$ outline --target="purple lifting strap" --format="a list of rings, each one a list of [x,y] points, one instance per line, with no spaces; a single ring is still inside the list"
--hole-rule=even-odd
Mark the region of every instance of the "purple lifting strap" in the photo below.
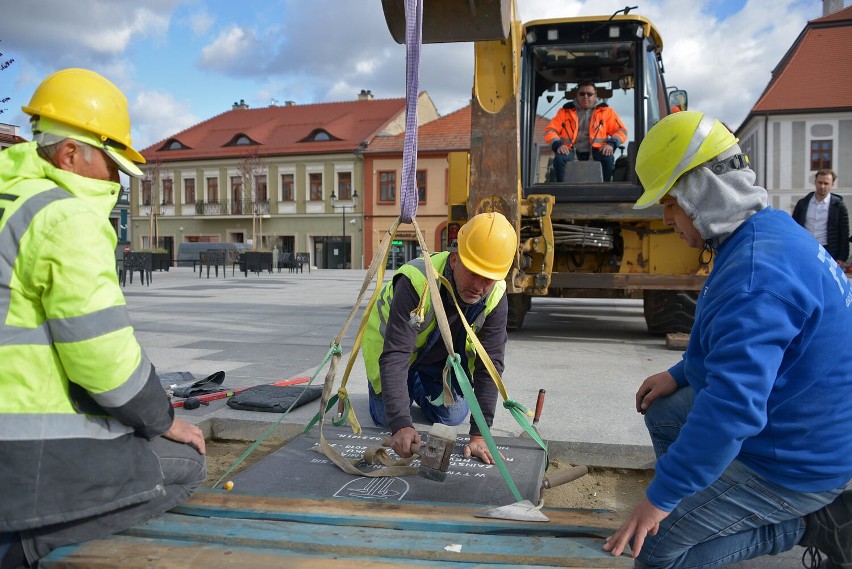
[[[410,223],[416,215],[418,200],[418,194],[416,184],[416,172],[418,147],[417,142],[418,125],[417,120],[417,106],[419,90],[420,60],[420,53],[422,37],[422,0],[406,0],[406,123],[403,153],[403,167],[400,206],[400,218],[403,223]]]

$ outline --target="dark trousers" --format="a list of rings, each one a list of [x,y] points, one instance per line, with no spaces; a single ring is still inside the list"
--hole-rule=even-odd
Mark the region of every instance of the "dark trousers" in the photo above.
[[[99,538],[122,531],[163,513],[186,500],[199,485],[203,483],[207,476],[204,456],[199,454],[195,447],[158,437],[150,441],[151,449],[159,458],[164,478],[163,483],[165,494],[152,500],[96,516],[20,532],[15,539],[8,534],[0,535],[0,546],[12,539],[15,543],[9,548],[8,555],[20,555],[22,549],[25,560],[23,567],[34,566],[38,560],[58,547]]]

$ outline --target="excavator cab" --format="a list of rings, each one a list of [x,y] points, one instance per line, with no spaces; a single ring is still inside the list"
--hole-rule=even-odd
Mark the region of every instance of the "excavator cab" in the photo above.
[[[521,64],[522,74],[520,92],[521,154],[528,158],[522,176],[525,195],[549,193],[564,201],[590,201],[634,202],[642,192],[635,170],[635,155],[644,133],[670,111],[659,54],[663,45],[658,33],[647,19],[637,16],[614,16],[608,20],[597,18],[579,18],[530,22],[523,27],[525,40]],[[577,105],[578,84],[590,81],[595,84],[598,106],[605,105],[614,110],[627,129],[627,141],[614,151],[614,170],[607,181],[600,161],[575,159],[566,164],[564,180],[557,183],[553,169],[554,153],[544,138],[544,128],[563,105]]]
[[[635,173],[636,153],[647,131],[669,113],[687,109],[687,92],[666,87],[662,57],[663,40],[652,22],[626,8],[610,16],[577,17],[520,23],[511,0],[430,0],[423,3],[423,42],[473,41],[475,57],[471,111],[471,151],[449,156],[448,236],[477,212],[498,210],[514,223],[520,237],[518,256],[506,281],[509,304],[509,328],[519,330],[535,296],[642,298],[648,330],[653,333],[690,332],[696,299],[710,268],[663,223],[661,206],[636,211],[632,205],[644,191]],[[544,139],[547,125],[561,107],[575,99],[579,84],[593,82],[598,100],[614,109],[626,126],[627,140],[616,149],[612,177],[605,181],[600,162],[575,159],[567,164],[562,181],[554,179],[554,152]],[[382,0],[388,26],[397,42],[405,42],[404,0]]]

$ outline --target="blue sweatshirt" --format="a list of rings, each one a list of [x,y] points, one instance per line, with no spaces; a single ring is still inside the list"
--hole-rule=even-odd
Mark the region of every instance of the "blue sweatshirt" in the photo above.
[[[841,269],[819,244],[785,212],[766,208],[748,218],[718,247],[714,267],[700,295],[692,335],[683,359],[669,370],[680,386],[691,385],[696,393],[695,403],[679,436],[656,464],[656,475],[646,493],[651,503],[670,512],[682,499],[710,485],[735,458],[767,480],[794,491],[815,492],[838,488],[852,477],[852,359],[852,289]]]

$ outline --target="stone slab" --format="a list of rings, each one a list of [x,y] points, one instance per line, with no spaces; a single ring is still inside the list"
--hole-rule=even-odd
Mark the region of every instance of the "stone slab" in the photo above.
[[[347,474],[323,455],[310,449],[319,443],[319,431],[316,427],[308,434],[298,436],[280,449],[234,477],[234,492],[259,493],[266,495],[293,495],[319,497],[409,502],[437,502],[491,506],[502,506],[516,501],[497,467],[484,464],[477,458],[463,459],[463,447],[469,438],[465,435],[457,438],[446,479],[442,483],[415,475],[400,477],[360,477]],[[507,468],[522,497],[538,504],[546,462],[545,453],[535,442],[527,439],[496,437],[495,441],[506,459]],[[362,457],[366,448],[380,446],[383,438],[390,436],[390,432],[380,428],[364,427],[361,434],[354,434],[350,428],[336,428],[324,427],[325,439],[345,458]],[[359,469],[365,472],[381,468],[377,466],[360,465]],[[414,461],[411,466],[419,466],[419,461]]]

